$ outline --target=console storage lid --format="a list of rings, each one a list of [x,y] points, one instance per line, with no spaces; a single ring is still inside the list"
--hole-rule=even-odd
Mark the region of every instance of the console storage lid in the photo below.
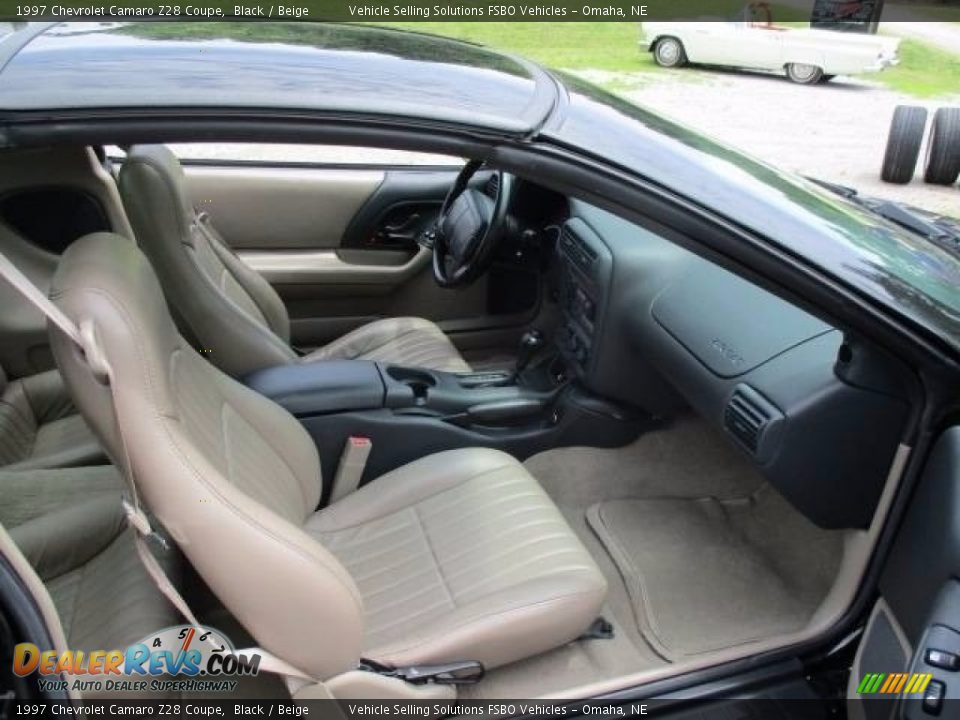
[[[358,410],[378,409],[384,407],[385,385],[375,362],[358,360],[331,360],[327,361],[282,365],[258,371],[245,378],[245,384],[255,391],[273,400],[296,416],[307,416]]]

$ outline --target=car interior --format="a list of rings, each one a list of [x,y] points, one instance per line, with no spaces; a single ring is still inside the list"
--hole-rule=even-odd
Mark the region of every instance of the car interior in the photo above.
[[[67,647],[84,650],[123,647],[182,620],[143,567],[120,500],[130,477],[155,529],[167,542],[151,543],[152,552],[202,623],[225,632],[237,647],[260,646],[318,682],[334,697],[462,698],[589,697],[801,643],[824,632],[847,610],[857,592],[903,467],[900,444],[913,414],[902,364],[888,353],[683,247],[672,229],[633,222],[535,180],[462,159],[378,154],[377,148],[340,148],[313,161],[314,147],[188,144],[14,149],[0,152],[0,251],[74,322],[90,324],[110,378],[7,282],[0,282],[0,521],[53,601]],[[263,673],[242,679],[236,697],[317,697],[317,688]]]

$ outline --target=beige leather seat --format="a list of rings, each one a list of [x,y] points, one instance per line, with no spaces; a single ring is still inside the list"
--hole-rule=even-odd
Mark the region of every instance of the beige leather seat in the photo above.
[[[121,453],[110,403],[115,402],[141,495],[205,581],[260,645],[321,681],[356,668],[361,657],[389,664],[477,660],[492,668],[577,639],[597,616],[607,591],[603,575],[535,479],[513,457],[488,449],[455,450],[428,456],[383,476],[318,513],[322,482],[316,447],[301,425],[283,409],[217,370],[180,338],[149,264],[138,249],[114,235],[98,234],[79,239],[64,253],[50,296],[75,323],[94,327],[102,354],[112,366],[114,394],[98,381],[77,348],[57,330],[51,338],[56,358],[80,408],[115,457]]]
[[[57,371],[49,371],[9,382],[2,368],[0,368],[0,468],[20,470],[78,466],[105,462],[103,451],[93,434],[75,408]]]
[[[131,147],[119,173],[119,189],[138,243],[150,259],[172,307],[214,364],[237,378],[256,370],[288,363],[336,359],[367,359],[454,372],[467,372],[471,369],[436,324],[420,318],[392,318],[369,323],[301,358],[290,346],[290,323],[284,303],[270,285],[226,246],[208,220],[202,220],[191,205],[184,186],[183,172],[177,157],[164,145],[141,145]]]
[[[119,499],[124,484],[113,466],[42,470],[27,473],[0,471],[0,520],[46,586],[57,609],[70,649],[87,651],[123,648],[177,622],[176,612],[160,593],[140,563],[131,529],[127,529]],[[178,577],[175,551],[164,551],[154,548],[155,556],[175,583]],[[116,693],[85,691],[84,697],[110,696]]]

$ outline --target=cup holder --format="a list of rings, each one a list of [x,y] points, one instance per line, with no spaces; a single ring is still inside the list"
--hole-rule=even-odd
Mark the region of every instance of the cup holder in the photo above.
[[[387,374],[394,380],[408,386],[411,390],[413,394],[415,403],[419,405],[425,404],[430,388],[435,386],[437,382],[435,377],[427,371],[411,368],[392,366],[387,368]]]

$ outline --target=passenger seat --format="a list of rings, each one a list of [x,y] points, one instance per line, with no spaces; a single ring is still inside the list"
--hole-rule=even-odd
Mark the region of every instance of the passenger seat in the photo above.
[[[319,682],[348,676],[382,678],[380,673],[355,672],[363,659],[391,666],[476,661],[491,669],[577,640],[598,616],[607,591],[605,577],[540,485],[515,458],[493,449],[467,448],[429,455],[389,473],[318,512],[323,487],[316,445],[300,423],[284,409],[216,369],[178,334],[151,266],[140,250],[119,236],[98,233],[79,239],[63,254],[50,295],[72,321],[93,329],[99,355],[112,366],[110,387],[99,381],[81,352],[57,329],[50,334],[55,357],[80,408],[116,456],[127,447],[142,500],[177,542],[202,579],[262,647]],[[123,430],[123,446],[117,433],[116,415]]]
[[[106,462],[102,448],[85,422],[75,409],[59,373],[53,370],[8,382],[5,372],[0,366],[0,468],[7,470],[22,470],[102,464]]]

